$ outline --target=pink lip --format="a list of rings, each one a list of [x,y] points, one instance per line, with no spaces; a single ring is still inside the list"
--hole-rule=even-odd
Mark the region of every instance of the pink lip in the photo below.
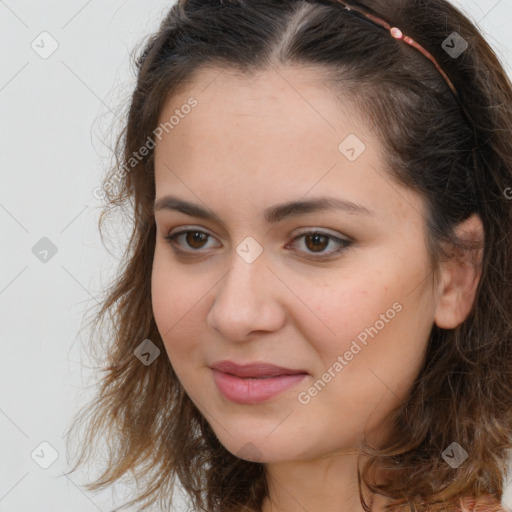
[[[272,398],[301,381],[309,374],[303,370],[293,370],[265,363],[255,363],[247,365],[239,365],[229,361],[222,361],[211,366],[214,380],[219,390],[227,399],[240,404],[254,404],[264,402]]]
[[[276,376],[301,374],[308,373],[303,369],[290,369],[262,362],[249,363],[244,365],[235,363],[231,361],[225,360],[210,365],[212,369],[240,377],[264,377],[268,376],[272,377]]]

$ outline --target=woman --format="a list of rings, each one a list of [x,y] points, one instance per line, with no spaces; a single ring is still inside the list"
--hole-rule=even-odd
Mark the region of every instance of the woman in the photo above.
[[[129,205],[135,222],[124,264],[96,318],[98,324],[109,315],[114,325],[99,395],[76,422],[88,421],[78,466],[103,430],[110,434],[111,457],[103,474],[88,489],[109,486],[131,470],[138,481],[138,494],[130,504],[170,506],[174,481],[181,483],[195,510],[226,512],[506,510],[501,502],[511,440],[512,410],[512,219],[511,84],[496,56],[473,24],[446,0],[337,2],[328,0],[182,1],[174,5],[137,60],[138,74],[126,126],[117,146],[117,164],[102,186],[111,205]]]

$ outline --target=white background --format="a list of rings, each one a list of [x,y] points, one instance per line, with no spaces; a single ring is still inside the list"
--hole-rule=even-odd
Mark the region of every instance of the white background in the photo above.
[[[60,510],[80,512],[110,511],[123,500],[112,501],[112,490],[92,494],[78,487],[80,480],[75,472],[70,478],[61,474],[67,470],[64,435],[72,416],[91,394],[87,388],[92,374],[84,364],[78,333],[85,309],[100,300],[102,287],[113,274],[127,234],[119,227],[118,250],[106,251],[99,237],[97,222],[102,203],[92,194],[109,162],[108,139],[120,126],[112,123],[121,113],[133,84],[128,54],[140,40],[156,29],[172,1],[98,0],[46,1],[0,0],[0,227],[1,231],[0,306],[2,323],[0,353],[0,512],[55,512]],[[461,0],[453,2],[464,10],[483,32],[510,74],[512,65],[512,0]],[[48,469],[41,469],[30,455],[45,440],[60,454]],[[57,50],[45,60],[30,46],[46,30],[58,44]],[[33,254],[32,248],[43,237],[50,238],[58,252],[44,264]],[[512,509],[512,489],[511,485],[503,501]],[[50,48],[51,40],[46,38],[45,49]]]

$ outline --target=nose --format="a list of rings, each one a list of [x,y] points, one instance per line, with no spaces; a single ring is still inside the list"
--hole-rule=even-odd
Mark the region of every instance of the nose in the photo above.
[[[249,341],[253,335],[258,335],[279,330],[283,325],[286,319],[285,310],[281,299],[285,293],[283,285],[270,269],[263,252],[254,262],[248,263],[235,252],[232,262],[232,266],[214,289],[215,293],[214,302],[207,315],[207,322],[210,327],[216,330],[228,341],[239,342]]]

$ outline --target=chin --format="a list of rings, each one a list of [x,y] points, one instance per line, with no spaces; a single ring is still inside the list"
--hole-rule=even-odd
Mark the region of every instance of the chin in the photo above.
[[[273,463],[294,460],[302,457],[307,458],[307,454],[301,450],[297,449],[302,447],[299,442],[293,442],[293,436],[285,435],[284,431],[279,435],[268,434],[270,431],[267,427],[263,432],[256,435],[249,435],[247,430],[241,429],[239,433],[232,430],[220,432],[215,432],[220,442],[227,450],[238,458],[252,462],[267,463]]]

